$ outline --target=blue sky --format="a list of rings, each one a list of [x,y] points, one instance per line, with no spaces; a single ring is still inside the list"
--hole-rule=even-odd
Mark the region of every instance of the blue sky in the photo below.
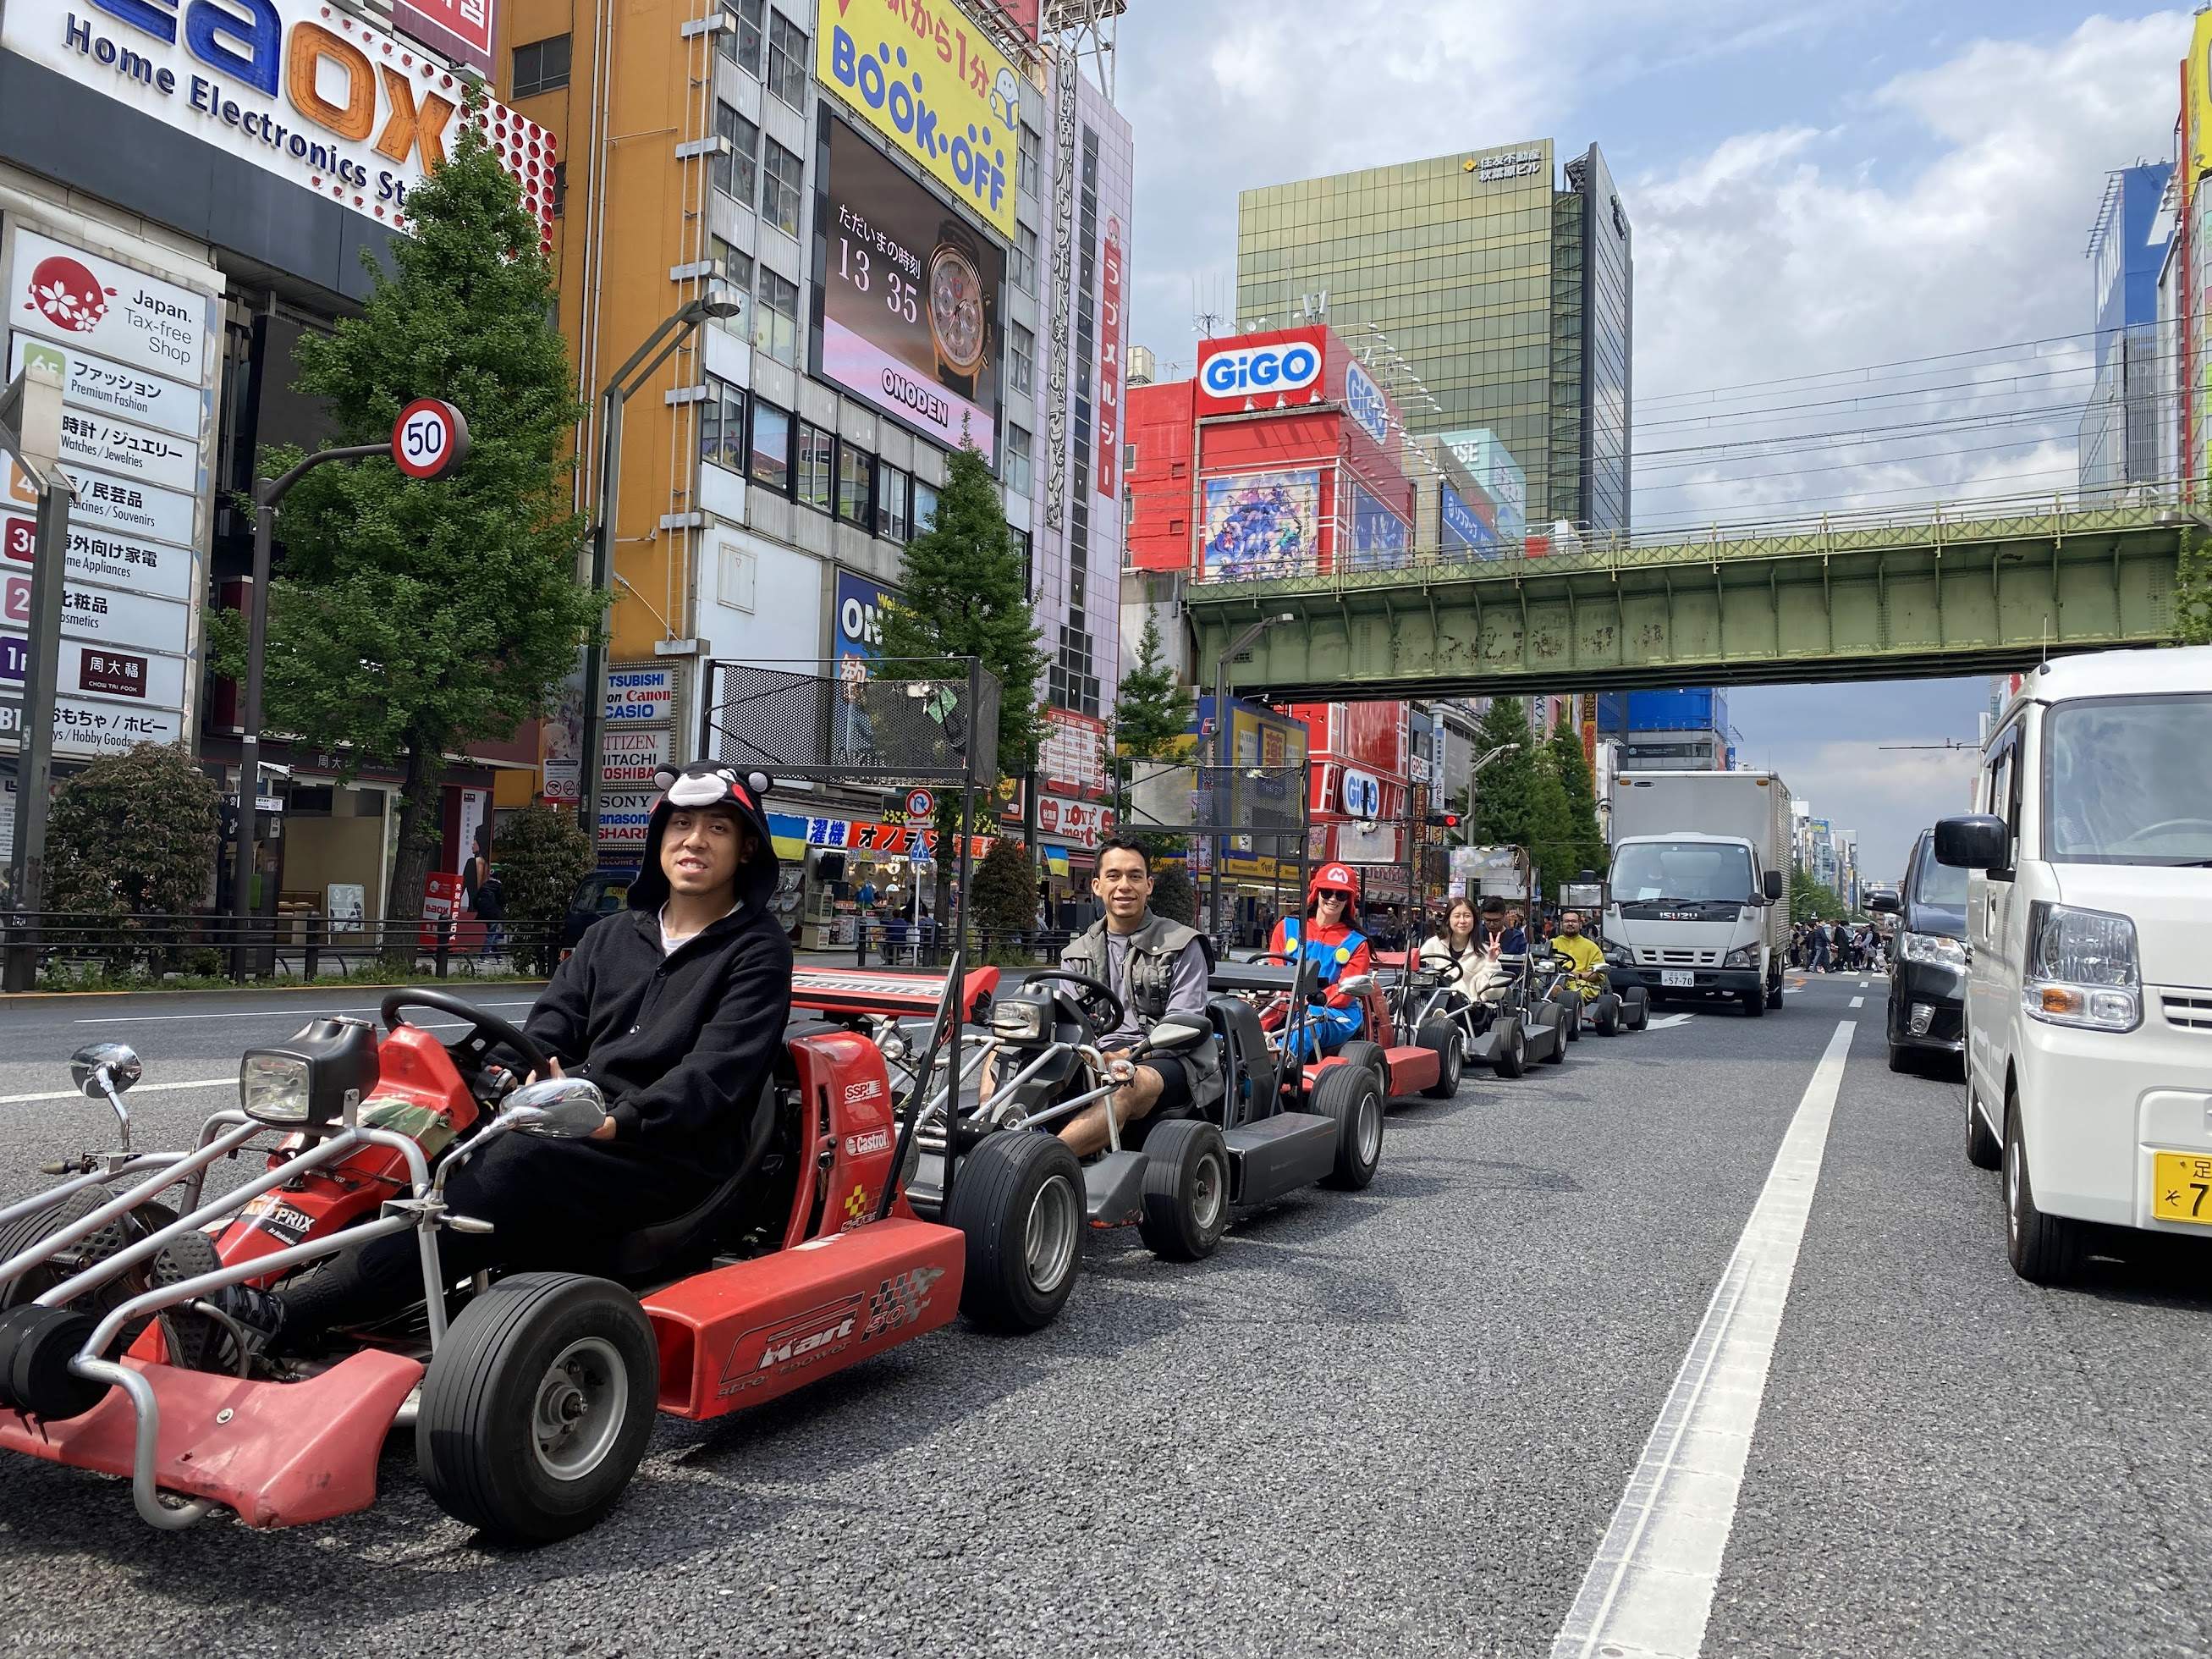
[[[1988,496],[2060,489],[2072,480],[2075,419],[2063,407],[2087,390],[2087,342],[2017,346],[2087,330],[2093,318],[2085,241],[2109,168],[2168,156],[2190,20],[2184,10],[2094,12],[2032,0],[1805,4],[1797,0],[1139,0],[1121,26],[1119,101],[1136,128],[1132,340],[1188,365],[1194,295],[1233,310],[1235,200],[1241,187],[1547,136],[1569,153],[1594,140],[1605,148],[1635,231],[1637,451],[1827,430],[1832,412],[1685,428],[1687,395],[1786,375],[1820,376],[1802,400],[1853,395],[1851,370],[1942,353],[1984,351],[1952,371],[1884,385],[1927,388],[1909,411],[1938,419],[2016,414],[2019,423],[1908,444],[1875,435],[1811,454],[1772,442],[1768,456],[1647,459],[1637,483],[1637,521],[1736,520]],[[1754,762],[1766,757],[1818,812],[1859,830],[1869,872],[1894,874],[1917,829],[1963,799],[1966,757],[1881,746],[1974,738],[1985,681],[1735,691],[1733,718]],[[1741,394],[1699,406],[1741,412]]]

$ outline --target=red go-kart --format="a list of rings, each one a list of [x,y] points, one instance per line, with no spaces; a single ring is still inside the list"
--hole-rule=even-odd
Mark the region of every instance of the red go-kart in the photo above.
[[[951,1194],[941,1224],[916,1218],[896,1176],[910,1154],[915,1097],[896,1113],[883,1056],[864,1035],[817,1024],[792,1027],[734,1176],[696,1209],[628,1238],[608,1277],[529,1272],[454,1285],[439,1267],[441,1231],[484,1229],[445,1205],[449,1173],[497,1134],[588,1134],[605,1109],[593,1085],[557,1079],[499,1096],[471,1092],[496,1044],[544,1071],[546,1057],[516,1027],[439,991],[407,991],[385,1000],[386,1036],[362,1020],[317,1018],[291,1040],[244,1056],[240,1108],[216,1113],[191,1152],[131,1153],[122,1094],[139,1075],[137,1057],[118,1043],[82,1050],[73,1066],[80,1088],[112,1103],[124,1124],[122,1150],[48,1166],[61,1183],[0,1211],[0,1447],[128,1479],[145,1520],[173,1529],[223,1507],[257,1528],[309,1523],[368,1507],[386,1437],[412,1419],[419,1472],[446,1511],[500,1540],[540,1543],[584,1530],[612,1509],[643,1455],[656,1411],[696,1421],[763,1403],[949,1322],[957,1307],[986,1323],[1032,1329],[1057,1316],[1073,1280],[1035,1284],[1024,1236],[1038,1198],[1028,1137],[1010,1137]],[[228,1284],[271,1285],[349,1244],[405,1230],[420,1240],[425,1298],[410,1316],[350,1333],[308,1361],[264,1356],[250,1331],[207,1298]],[[282,1137],[262,1170],[219,1197],[202,1190],[209,1167],[273,1133]],[[931,1050],[957,1032],[957,963],[935,1012]],[[428,1007],[468,1024],[460,1040],[444,1044],[405,1016]]]
[[[1350,995],[1363,1010],[1360,1034],[1304,1065],[1304,1091],[1316,1100],[1325,1084],[1332,1091],[1355,1086],[1348,1082],[1326,1083],[1330,1070],[1347,1066],[1368,1074],[1380,1102],[1417,1096],[1449,1100],[1458,1091],[1464,1060],[1455,1030],[1444,1019],[1431,1019],[1410,1034],[1401,1030],[1392,1000],[1377,974],[1366,973],[1340,980],[1334,988]],[[1262,1014],[1271,1025],[1285,1024],[1286,1052],[1304,1052],[1290,1030],[1318,989],[1310,983],[1310,963],[1302,957],[1263,952],[1254,958],[1254,964],[1273,967],[1284,983],[1273,992]],[[1221,975],[1249,976],[1234,964],[1216,972],[1217,988],[1222,986]],[[1295,994],[1287,981],[1297,979]]]

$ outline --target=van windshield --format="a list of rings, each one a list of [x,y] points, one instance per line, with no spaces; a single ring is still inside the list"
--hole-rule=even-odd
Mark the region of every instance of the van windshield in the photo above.
[[[2212,729],[2212,695],[2187,695],[2079,700],[2056,705],[2046,723],[2045,854],[2050,861],[2174,866],[2212,865],[2212,770],[2203,763],[2205,733]]]
[[[1620,848],[1612,874],[1612,890],[1618,902],[1644,904],[1664,900],[1753,903],[1750,855],[1745,848],[1726,844],[1654,842],[1629,843]]]

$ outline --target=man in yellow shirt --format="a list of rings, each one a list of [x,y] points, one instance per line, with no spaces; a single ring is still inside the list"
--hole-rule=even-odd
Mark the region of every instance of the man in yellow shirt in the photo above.
[[[1551,942],[1555,953],[1571,959],[1574,965],[1574,977],[1580,981],[1595,981],[1589,995],[1605,988],[1607,975],[1603,949],[1583,931],[1582,913],[1570,908],[1562,913],[1559,921],[1559,931]]]

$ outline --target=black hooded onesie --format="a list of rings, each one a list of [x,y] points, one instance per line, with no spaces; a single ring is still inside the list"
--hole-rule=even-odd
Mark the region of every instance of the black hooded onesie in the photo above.
[[[442,1265],[453,1279],[489,1268],[595,1271],[624,1236],[691,1209],[728,1176],[740,1155],[788,1021],[793,963],[792,947],[770,908],[779,868],[762,801],[768,781],[709,761],[656,775],[662,792],[651,813],[641,874],[628,890],[629,909],[591,927],[539,998],[524,1029],[573,1076],[589,1077],[605,1091],[617,1130],[611,1140],[559,1140],[514,1133],[497,1138],[453,1176],[446,1193],[452,1212],[493,1222],[490,1235],[441,1231]],[[663,839],[672,809],[735,806],[755,833],[757,850],[737,877],[738,908],[664,955],[659,915],[671,891],[660,863]],[[378,1316],[420,1297],[422,1278],[413,1232],[379,1238],[285,1291],[287,1328],[297,1334]]]

